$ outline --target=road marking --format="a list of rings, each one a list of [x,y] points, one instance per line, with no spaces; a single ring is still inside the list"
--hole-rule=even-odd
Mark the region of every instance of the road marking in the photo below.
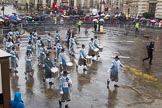
[[[110,41],[108,42],[115,43],[126,43],[124,42],[130,43],[134,43],[134,41]]]
[[[123,56],[117,56],[120,58],[125,59],[129,59],[131,57]],[[113,56],[110,58],[114,58],[114,56]]]
[[[152,81],[157,81],[158,80],[155,76],[145,73],[147,72],[142,72],[142,71],[134,67],[130,66],[126,64],[125,67],[126,68],[132,72],[132,73],[136,75],[144,78],[145,79]]]

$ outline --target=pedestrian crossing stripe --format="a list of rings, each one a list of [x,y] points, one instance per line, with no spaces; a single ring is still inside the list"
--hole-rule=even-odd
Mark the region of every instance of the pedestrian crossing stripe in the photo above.
[[[138,76],[144,77],[143,78],[148,80],[151,81],[158,81],[158,80],[155,76],[145,73],[147,72],[142,72],[142,71],[134,67],[130,66],[126,64],[125,67],[125,68],[129,70],[134,74]]]

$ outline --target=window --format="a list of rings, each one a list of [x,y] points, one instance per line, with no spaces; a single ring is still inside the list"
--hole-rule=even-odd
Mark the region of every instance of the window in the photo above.
[[[149,3],[149,12],[155,14],[156,4],[157,3]]]

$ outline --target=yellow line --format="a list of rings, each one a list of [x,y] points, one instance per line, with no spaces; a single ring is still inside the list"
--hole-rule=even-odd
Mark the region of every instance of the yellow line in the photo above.
[[[147,74],[148,73],[143,72],[140,70],[134,67],[128,66],[130,65],[125,65],[125,68],[129,69],[132,73],[138,76],[140,76],[148,80],[153,81],[157,81],[158,80],[155,76]]]

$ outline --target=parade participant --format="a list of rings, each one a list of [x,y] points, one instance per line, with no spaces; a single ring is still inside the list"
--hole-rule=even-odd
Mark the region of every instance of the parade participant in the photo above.
[[[63,48],[61,45],[59,39],[56,45],[56,55],[55,53],[56,57],[55,59],[56,59],[57,62],[58,60],[58,58],[59,54]]]
[[[54,36],[55,46],[59,40],[60,42],[60,36],[58,31],[56,31],[56,34]]]
[[[93,45],[95,48],[99,48],[99,41],[96,35],[94,38]],[[97,56],[97,60],[100,56],[98,51],[98,54],[95,56]]]
[[[88,55],[94,57],[95,55],[93,53],[93,49],[95,48],[93,44],[93,38],[91,38],[88,45],[89,45]]]
[[[51,42],[52,38],[51,40],[51,34],[49,32],[47,38],[46,36],[47,45],[47,49],[51,49],[51,45],[52,47]]]
[[[37,33],[35,29],[32,33],[33,36],[37,37],[38,34]]]
[[[54,66],[51,59],[50,58],[50,54],[48,53],[47,52],[46,57],[44,61],[45,67],[45,79],[49,79],[49,85],[52,85],[54,83],[51,81],[52,75],[51,68],[54,67]]]
[[[68,72],[66,70],[65,72],[64,70],[63,75],[59,80],[59,85],[60,95],[61,99],[59,101],[59,107],[61,108],[62,107],[62,103],[65,102],[66,102],[65,108],[69,108],[68,103],[70,101],[71,101],[70,93],[71,93],[72,82],[70,76],[68,76]]]
[[[74,56],[75,51],[74,51],[76,44],[74,37],[74,35],[70,38],[69,43],[69,47],[70,55]]]
[[[15,92],[14,100],[11,100],[10,105],[11,103],[11,108],[25,108],[24,102],[23,101],[21,97],[21,93],[19,92]]]
[[[86,57],[87,56],[85,50],[85,46],[86,45],[82,44],[82,49],[80,50],[80,54],[78,64],[78,65],[82,66],[80,65],[84,65],[83,71],[86,71],[87,70]]]
[[[25,62],[25,74],[29,74],[31,77],[33,75],[32,71],[33,73],[32,64],[32,56],[29,50],[26,51]]]
[[[40,49],[42,45],[42,41],[40,37],[39,36],[37,42],[38,54],[40,53]]]
[[[32,43],[33,42],[29,41],[27,46],[26,49],[26,50],[30,52],[31,55],[33,55],[33,48]]]
[[[31,32],[30,35],[28,37],[28,43],[30,40],[33,44],[33,34]]]
[[[33,42],[34,48],[35,50],[36,48],[37,40],[37,36],[36,35],[32,35]]]
[[[44,44],[43,43],[40,49],[39,60],[39,66],[43,65],[42,66],[44,69],[44,60],[46,57],[46,52]]]
[[[17,28],[14,33],[15,37],[15,42],[18,43],[19,43],[20,33]]]
[[[13,44],[11,40],[11,39],[10,37],[6,43],[6,52],[10,53],[10,52],[12,48]]]
[[[60,55],[59,53],[58,59],[60,66],[60,70],[61,72],[65,70],[66,70],[66,65],[67,59],[66,52],[65,54],[64,49],[62,49]]]
[[[99,48],[98,45],[99,45],[99,41],[96,35],[94,38],[94,39],[93,43],[94,47]]]
[[[148,57],[144,58],[143,61],[144,62],[146,60],[150,59],[149,62],[150,65],[152,65],[153,54],[154,48],[154,42],[152,41],[149,43],[148,44],[146,47],[147,49],[147,53]]]
[[[8,37],[7,34],[6,34],[3,39],[3,47],[5,51],[6,49],[6,42],[8,41]]]
[[[8,38],[10,38],[12,41],[13,37],[13,33],[10,29],[8,33],[7,32]]]
[[[11,62],[11,70],[15,72],[15,75],[18,71],[16,69],[18,66],[18,59],[19,59],[17,54],[15,50],[15,47],[12,47],[12,49],[10,53],[11,55],[11,60],[10,58]]]
[[[67,34],[67,38],[66,36],[67,42],[67,46],[69,49],[69,41],[71,37],[72,34],[70,29],[68,29]]]
[[[112,63],[110,69],[109,67],[108,72],[110,72],[110,80],[108,79],[107,82],[107,88],[109,88],[109,85],[111,79],[111,81],[115,81],[114,87],[120,87],[117,85],[118,79],[118,74],[120,71],[120,67],[124,67],[124,66],[120,61],[119,57],[117,56],[113,59],[115,59]]]

